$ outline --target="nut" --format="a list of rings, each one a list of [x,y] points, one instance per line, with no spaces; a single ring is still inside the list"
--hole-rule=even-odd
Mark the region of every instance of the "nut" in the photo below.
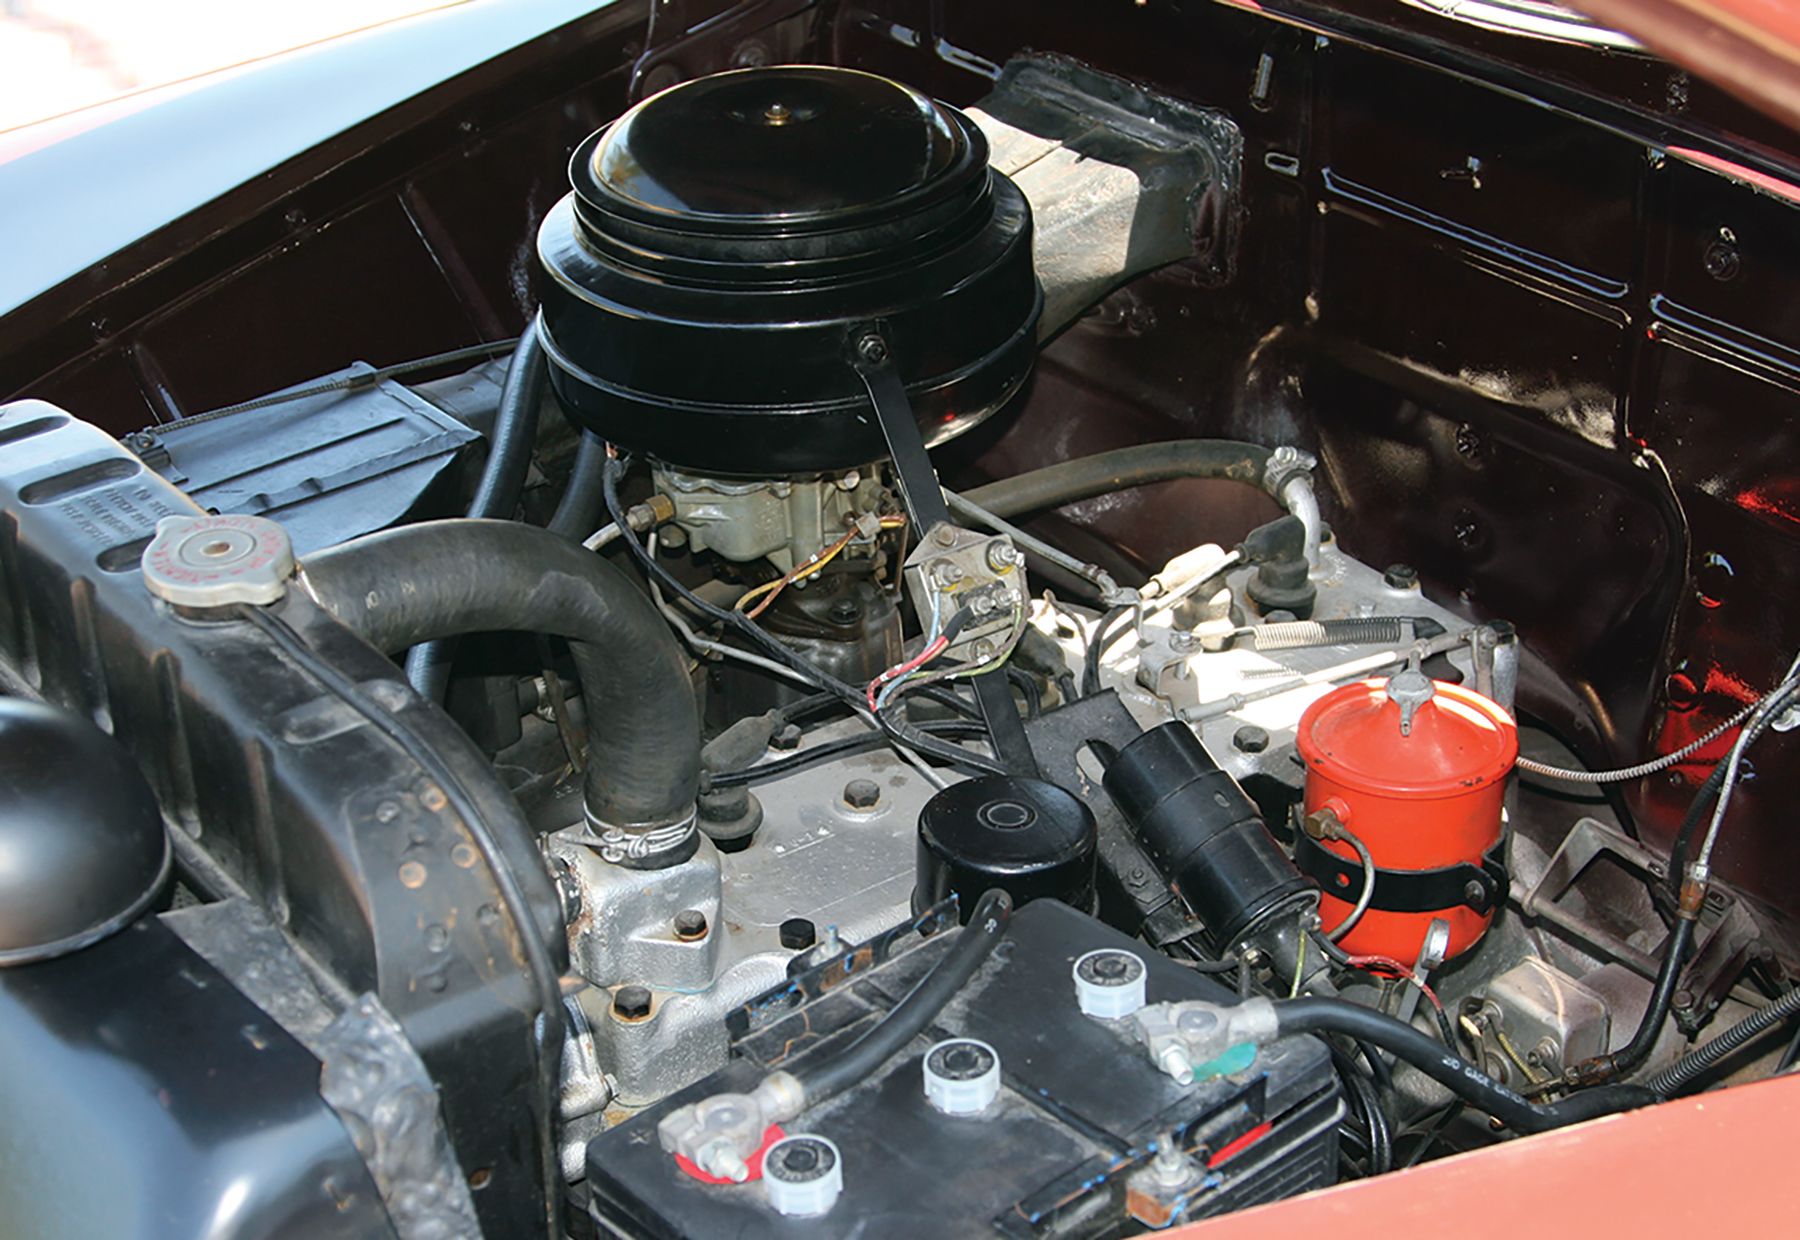
[[[987,551],[987,560],[990,568],[997,573],[1003,573],[1018,562],[1019,554],[1009,541],[998,539],[989,544]]]
[[[686,909],[676,913],[673,924],[676,936],[685,941],[691,941],[705,937],[708,931],[708,923],[704,914],[698,909]]]
[[[863,810],[873,809],[879,802],[881,794],[879,785],[872,780],[859,778],[848,781],[843,790],[842,797],[845,804],[854,809]]]

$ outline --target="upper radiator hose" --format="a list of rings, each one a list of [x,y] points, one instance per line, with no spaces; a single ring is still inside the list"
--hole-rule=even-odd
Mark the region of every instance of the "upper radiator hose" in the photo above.
[[[698,714],[682,651],[649,599],[612,565],[547,530],[511,522],[461,519],[422,523],[369,535],[309,557],[302,568],[306,587],[335,617],[382,650],[395,651],[424,641],[476,632],[530,631],[568,638],[586,702],[590,740],[585,776],[586,813],[606,859],[642,869],[673,865],[691,856],[699,841],[693,827],[700,745]]]

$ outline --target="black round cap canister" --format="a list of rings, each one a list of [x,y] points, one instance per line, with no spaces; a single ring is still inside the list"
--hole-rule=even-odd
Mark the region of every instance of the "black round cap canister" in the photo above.
[[[0,967],[46,960],[82,948],[123,927],[144,911],[166,879],[170,863],[169,845],[154,794],[124,748],[90,722],[66,711],[16,698],[0,698]]]
[[[1012,181],[988,168],[986,139],[967,117],[899,83],[850,69],[783,65],[701,77],[644,100],[577,148],[570,165],[572,191],[544,220],[537,244],[546,275],[540,322],[555,393],[574,418],[607,440],[678,466],[712,474],[762,476],[846,468],[886,457],[885,444],[853,360],[858,341],[877,324],[929,442],[941,442],[992,413],[1020,386],[1032,365],[1041,297],[1032,263],[1029,205]]]
[[[982,892],[996,886],[1008,892],[1016,908],[1038,898],[1052,898],[1091,913],[1095,902],[1096,828],[1092,813],[1081,800],[1056,785],[1033,779],[993,775],[954,784],[934,795],[921,812],[918,825],[916,885],[912,902],[917,913],[956,893],[961,916],[965,923]]]

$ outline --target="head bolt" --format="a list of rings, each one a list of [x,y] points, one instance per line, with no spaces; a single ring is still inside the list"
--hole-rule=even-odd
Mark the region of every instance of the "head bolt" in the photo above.
[[[1418,587],[1418,574],[1416,569],[1407,564],[1394,564],[1385,569],[1384,582],[1391,589],[1408,590]]]
[[[612,1012],[618,1019],[626,1021],[639,1021],[647,1018],[651,1014],[652,1002],[651,990],[643,985],[629,984],[619,987],[614,994],[612,1004]]]
[[[783,921],[778,929],[779,942],[784,949],[798,951],[811,947],[816,941],[816,930],[814,924],[809,919],[796,917]]]
[[[1269,732],[1258,725],[1245,725],[1238,728],[1233,735],[1233,746],[1241,752],[1249,754],[1259,754],[1267,749],[1271,739]]]
[[[880,802],[880,786],[870,779],[853,779],[846,784],[843,790],[842,797],[845,804],[854,809],[863,810],[872,809]]]
[[[677,937],[685,942],[704,938],[708,931],[708,923],[704,914],[698,909],[685,909],[676,914],[674,920],[674,930]]]

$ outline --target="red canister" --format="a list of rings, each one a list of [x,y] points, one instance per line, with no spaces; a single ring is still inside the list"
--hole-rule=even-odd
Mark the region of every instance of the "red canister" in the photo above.
[[[1342,687],[1315,701],[1302,715],[1296,736],[1306,768],[1304,807],[1308,815],[1327,810],[1368,848],[1377,872],[1370,908],[1339,943],[1350,954],[1388,957],[1408,965],[1417,961],[1433,918],[1449,924],[1448,959],[1468,949],[1483,936],[1507,890],[1501,846],[1503,785],[1518,753],[1516,727],[1503,707],[1456,684],[1428,681],[1415,671],[1388,681],[1368,681]],[[1300,836],[1296,859],[1301,869],[1321,881],[1323,927],[1333,929],[1349,916],[1363,888],[1363,866],[1348,840]],[[1412,692],[1389,689],[1404,682]]]

